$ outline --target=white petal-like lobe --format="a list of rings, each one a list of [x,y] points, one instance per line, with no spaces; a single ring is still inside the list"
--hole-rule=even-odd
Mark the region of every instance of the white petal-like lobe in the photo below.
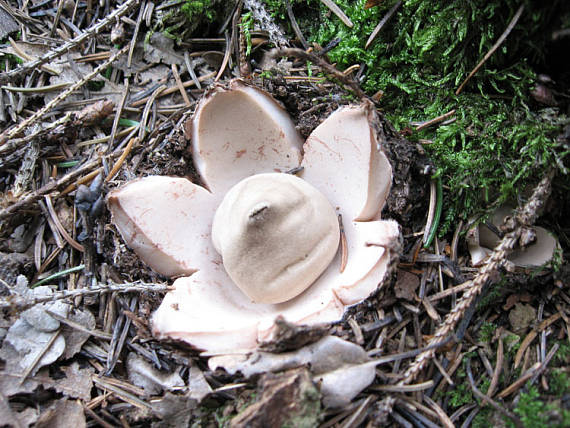
[[[269,172],[285,172],[299,166],[303,141],[288,114],[265,92],[245,84],[239,80],[233,80],[229,85],[229,90],[218,86],[200,102],[192,121],[192,147],[194,163],[206,186],[214,193],[223,194],[236,183],[251,175]]]
[[[141,259],[156,271],[167,276],[190,275],[212,259],[220,260],[210,241],[210,230],[216,206],[215,198],[203,188],[184,178],[157,176],[149,176],[132,182],[110,193],[106,202],[113,216],[113,221],[128,246],[134,250]]]
[[[332,114],[312,132],[304,146],[303,170],[300,176],[319,189],[340,212],[345,220],[366,221],[378,219],[390,189],[392,178],[391,166],[381,149],[377,136],[378,119],[373,107],[369,102],[356,106],[343,107]]]

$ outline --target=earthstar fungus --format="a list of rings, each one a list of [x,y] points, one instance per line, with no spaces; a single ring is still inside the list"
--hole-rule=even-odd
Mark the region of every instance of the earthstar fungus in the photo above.
[[[382,284],[399,234],[398,223],[379,219],[391,185],[391,167],[381,148],[382,140],[378,119],[373,105],[367,102],[340,108],[318,126],[304,144],[287,113],[267,93],[234,79],[226,87],[216,86],[201,100],[192,120],[186,127],[186,134],[191,136],[193,160],[205,188],[184,178],[152,176],[132,181],[110,193],[107,201],[114,223],[128,245],[158,273],[177,278],[152,319],[153,333],[159,338],[178,339],[211,353],[228,353],[254,350],[259,343],[270,339],[275,328],[274,320],[279,316],[292,323],[317,324],[335,322],[342,318],[346,308],[365,300]],[[347,266],[341,269],[338,216],[342,218]],[[303,170],[296,176],[284,173],[300,166]]]

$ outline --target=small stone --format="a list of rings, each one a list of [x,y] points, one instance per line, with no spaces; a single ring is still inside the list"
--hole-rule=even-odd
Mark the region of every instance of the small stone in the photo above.
[[[509,316],[509,321],[513,330],[517,334],[524,333],[536,318],[536,310],[532,306],[525,304],[517,303],[514,308],[510,311]]]

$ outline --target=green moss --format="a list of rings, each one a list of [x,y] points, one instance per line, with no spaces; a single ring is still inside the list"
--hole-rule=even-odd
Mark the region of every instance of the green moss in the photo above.
[[[521,393],[520,398],[513,412],[518,415],[526,428],[539,428],[547,426],[552,427],[566,427],[570,426],[570,411],[562,409],[553,404],[549,404],[540,400],[540,395],[536,386],[530,386],[527,392]],[[515,426],[511,421],[507,421],[507,425],[511,427]]]
[[[193,20],[200,19],[204,18],[210,22],[214,21],[216,17],[216,11],[214,7],[214,0],[186,0],[181,9],[184,14],[186,15],[189,20]]]
[[[486,342],[490,343],[495,332],[497,327],[494,323],[484,322],[481,326],[479,332],[479,341],[482,342]]]
[[[492,284],[481,298],[477,306],[477,308],[480,312],[490,306],[495,306],[497,301],[502,297],[504,292],[505,286],[505,281],[503,277],[496,283]]]
[[[557,342],[559,344],[559,348],[556,353],[554,357],[554,361],[563,364],[567,365],[570,364],[570,344],[566,341],[561,341]]]
[[[454,380],[455,384],[454,388],[449,390],[446,394],[449,399],[448,403],[453,409],[458,408],[466,404],[471,404],[474,400],[471,388],[468,382],[466,373],[465,369],[461,368],[456,372],[456,376]]]
[[[492,414],[492,410],[487,406],[480,411],[473,420],[472,425],[473,428],[488,428],[493,425],[490,421],[490,419]]]
[[[570,392],[570,378],[566,372],[560,369],[555,369],[550,373],[549,380],[550,391],[554,396],[560,397],[566,393]]]
[[[251,12],[246,12],[248,13],[243,14],[241,18],[241,27],[243,31],[244,36],[246,40],[246,56],[250,55],[252,47],[251,35],[251,31],[254,27],[254,21],[253,16]]]

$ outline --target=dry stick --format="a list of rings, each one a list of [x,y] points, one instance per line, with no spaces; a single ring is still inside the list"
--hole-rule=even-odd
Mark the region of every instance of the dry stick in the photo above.
[[[163,284],[145,283],[127,283],[123,284],[114,284],[106,285],[102,284],[88,288],[58,291],[49,296],[36,297],[30,298],[24,296],[14,295],[0,299],[0,309],[5,309],[12,308],[16,310],[23,310],[35,305],[41,303],[87,296],[113,292],[119,293],[140,292],[164,293],[170,291],[171,287]]]
[[[93,381],[98,387],[112,391],[116,396],[120,398],[124,401],[133,405],[145,411],[150,410],[152,406],[134,395],[116,386],[109,382],[109,378],[100,377],[94,376]]]
[[[51,181],[39,189],[28,195],[19,199],[16,203],[0,211],[0,220],[6,219],[16,212],[34,204],[45,195],[49,194],[67,185],[86,171],[96,167],[101,163],[101,159],[97,159],[88,163],[87,163],[80,168],[65,175],[56,181]]]
[[[107,147],[107,151],[108,153],[112,151],[112,146],[113,146],[121,116],[129,93],[129,84],[130,82],[128,77],[125,77],[124,82],[124,88],[122,96],[119,104],[117,107]]]
[[[128,0],[106,17],[86,30],[78,36],[59,47],[47,53],[41,57],[33,61],[26,63],[19,67],[11,71],[0,74],[0,82],[4,83],[15,77],[36,69],[40,66],[62,55],[97,34],[103,29],[129,11],[133,7],[140,3],[136,0]]]
[[[104,428],[114,428],[114,426],[108,423],[98,415],[91,409],[84,404],[82,404],[84,411],[96,422]]]
[[[285,0],[285,3],[289,19],[294,32],[304,49],[306,50],[310,47],[303,35],[297,22],[293,12],[290,0]]]
[[[524,5],[521,5],[503,33],[496,42],[487,53],[484,57],[470,73],[467,77],[461,84],[457,90],[456,89],[455,95],[459,95],[467,83],[472,77],[483,65],[499,47],[504,41],[513,29],[517,23],[524,9]]]
[[[151,96],[148,96],[128,104],[132,107],[136,107],[145,104]],[[173,93],[179,90],[177,85],[169,87],[162,92],[159,96],[165,96]],[[199,77],[198,80],[202,82],[215,76],[217,72],[211,72]],[[193,80],[189,80],[191,81],[184,82],[183,86],[186,88],[195,84]]]
[[[105,182],[109,182],[116,174],[119,170],[124,162],[126,158],[131,151],[133,146],[138,140],[139,139],[135,137],[130,139],[127,145],[123,151],[121,155],[109,173],[105,179]]]
[[[136,43],[136,39],[137,39],[144,11],[146,8],[146,3],[147,5],[146,1],[139,9],[139,15],[138,15],[135,27],[133,36],[131,41],[128,55],[127,60],[127,67],[130,68],[132,63],[132,58],[133,56]]]
[[[61,17],[62,9],[63,11],[64,0],[59,0],[58,7],[57,9],[55,18],[49,33],[49,37],[53,37],[55,33]]]
[[[28,54],[13,40],[9,38],[10,43],[16,54],[20,57],[27,61],[35,61],[34,57]],[[60,73],[54,69],[43,64],[40,68],[41,70],[49,73],[55,75],[59,75]],[[6,82],[0,79],[4,84]],[[15,70],[20,70],[19,68]]]
[[[103,167],[101,167],[78,179],[73,183],[66,187],[58,196],[64,196],[68,194],[77,189],[79,185],[89,183],[103,171]],[[112,153],[111,157],[117,153]]]
[[[281,48],[275,49],[271,52],[271,57],[292,56],[308,61],[310,61],[315,65],[322,68],[324,72],[328,73],[352,90],[358,97],[362,99],[366,98],[366,94],[362,90],[356,81],[345,75],[334,67],[319,57],[315,55],[296,48]]]
[[[353,412],[352,416],[341,425],[340,428],[348,428],[360,426],[360,424],[365,416],[366,416],[365,412],[372,403],[372,401],[378,399],[372,395],[369,395],[362,403],[357,410]]]
[[[503,340],[499,336],[497,352],[496,364],[487,393],[488,397],[493,397],[494,394],[498,385],[500,374],[501,373],[504,360],[504,351]],[[486,403],[484,400],[481,404],[482,408]]]
[[[16,136],[29,126],[71,94],[73,92],[97,75],[126,52],[129,46],[128,45],[116,52],[108,60],[96,67],[93,71],[61,93],[46,105],[31,116],[0,136],[0,144],[4,143],[8,140]],[[1,145],[0,147],[0,156],[5,151]]]
[[[482,290],[484,285],[498,270],[501,264],[513,249],[522,232],[521,226],[529,226],[533,224],[538,216],[537,212],[543,205],[550,191],[554,171],[544,177],[535,189],[531,197],[525,205],[512,220],[514,224],[510,225],[511,232],[506,234],[494,250],[487,262],[480,270],[474,279],[470,281],[470,285],[456,305],[447,315],[442,325],[438,328],[428,346],[430,349],[422,352],[408,368],[401,383],[406,384],[412,382],[434,356],[437,347],[441,345],[452,332],[457,324],[463,317],[465,313]]]
[[[187,107],[191,106],[191,102],[185,89],[182,81],[179,74],[178,69],[175,63],[174,62],[171,66],[172,72],[181,95],[183,99],[185,104]]]
[[[421,124],[417,126],[415,130],[419,131],[434,124],[441,122],[448,118],[456,113],[456,109],[452,109],[452,110],[446,113],[432,119]]]
[[[379,32],[392,16],[401,5],[402,1],[400,0],[390,9],[375,28],[369,37],[365,45],[365,49],[369,49],[368,48],[374,40]]]

